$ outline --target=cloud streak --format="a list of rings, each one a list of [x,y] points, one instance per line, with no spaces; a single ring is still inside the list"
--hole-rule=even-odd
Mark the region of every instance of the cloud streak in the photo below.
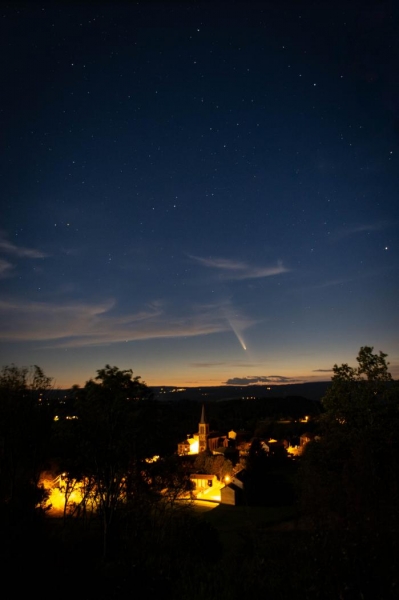
[[[3,259],[0,259],[0,278],[7,277],[12,269],[13,269],[13,265],[8,261]]]
[[[231,378],[224,382],[225,385],[246,386],[250,385],[269,384],[274,384],[295,383],[303,381],[298,379],[277,375],[257,376],[253,376],[241,377],[237,377]]]
[[[0,232],[0,251],[10,254],[17,257],[37,259],[40,258],[44,258],[49,255],[39,250],[18,246],[14,244],[7,240],[5,234]]]
[[[337,240],[354,235],[361,233],[370,232],[381,231],[393,226],[396,223],[385,221],[378,221],[380,222],[368,223],[363,223],[349,227],[340,229],[333,234],[332,238]]]
[[[224,362],[194,362],[196,363],[191,363],[190,366],[194,368],[207,368],[205,369],[216,367],[223,366],[227,364]]]
[[[109,301],[95,304],[75,303],[59,305],[48,303],[29,303],[0,301],[0,340],[14,342],[35,342],[44,344],[49,347],[73,347],[102,346],[117,343],[168,337],[173,338],[213,334],[230,330],[220,306],[196,306],[187,314],[178,316],[168,313],[161,303],[148,304],[142,311],[119,314],[114,300]]]
[[[220,277],[227,280],[241,280],[263,278],[283,273],[289,271],[279,260],[276,266],[266,267],[253,266],[241,261],[235,261],[223,258],[206,258],[190,255],[190,258],[201,265],[219,271]]]
[[[219,362],[214,362],[196,362],[190,363],[190,367],[201,369],[206,369],[223,366],[228,367],[234,366],[234,368],[243,368],[247,369],[253,367],[259,366],[255,363],[252,364],[246,361],[241,364],[237,361]]]

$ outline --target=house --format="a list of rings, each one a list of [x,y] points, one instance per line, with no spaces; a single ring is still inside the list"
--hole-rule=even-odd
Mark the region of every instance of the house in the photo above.
[[[191,474],[190,479],[194,485],[194,491],[199,491],[213,487],[217,480],[216,475],[210,474]]]
[[[300,441],[298,450],[300,455],[303,451],[306,444],[315,439],[315,435],[313,433],[305,432],[300,437]]]
[[[178,449],[177,451],[179,456],[184,456],[189,454],[193,454],[194,453],[189,451],[191,447],[189,439],[188,438],[182,442],[178,444]]]
[[[221,503],[233,506],[243,504],[244,500],[244,489],[245,469],[237,473],[220,491]]]
[[[240,504],[242,504],[242,490],[238,486],[233,483],[230,483],[224,486],[226,487],[221,488],[220,492],[221,500],[221,504],[225,504],[233,506]]]

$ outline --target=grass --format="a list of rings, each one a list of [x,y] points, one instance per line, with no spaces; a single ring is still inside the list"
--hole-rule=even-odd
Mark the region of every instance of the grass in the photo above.
[[[202,514],[202,518],[212,525],[218,531],[223,547],[232,549],[236,548],[241,544],[243,540],[249,537],[257,536],[260,531],[264,531],[270,529],[276,529],[289,521],[294,522],[297,515],[296,510],[294,506],[269,507],[263,506],[232,506],[220,504],[215,508]]]
[[[215,508],[205,513],[203,517],[211,523],[216,528],[221,531],[232,529],[239,529],[245,525],[249,525],[262,528],[277,524],[292,519],[296,518],[296,510],[294,506],[269,507],[267,506],[232,506],[220,504]]]

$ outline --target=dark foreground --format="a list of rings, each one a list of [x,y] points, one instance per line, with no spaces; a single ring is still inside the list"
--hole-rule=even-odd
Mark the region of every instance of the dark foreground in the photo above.
[[[109,558],[105,561],[101,557],[102,533],[100,524],[95,518],[83,526],[80,522],[48,518],[34,525],[14,526],[12,531],[4,532],[1,557],[3,577],[3,599],[12,598],[28,590],[37,591],[41,599],[77,596],[108,600],[131,597],[136,595],[173,600],[188,597],[195,600],[227,598],[237,600],[247,597],[269,597],[275,599],[304,599],[371,598],[392,599],[397,597],[394,557],[386,554],[384,535],[373,541],[373,553],[367,545],[353,546],[347,532],[321,533],[309,523],[299,518],[294,507],[230,507],[221,505],[212,510],[178,509],[161,524],[150,521],[139,523],[131,515],[118,525],[118,535],[114,537]]]

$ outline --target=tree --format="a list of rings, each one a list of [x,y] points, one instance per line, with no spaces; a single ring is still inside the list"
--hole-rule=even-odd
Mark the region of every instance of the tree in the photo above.
[[[174,455],[164,458],[157,458],[156,460],[147,462],[146,467],[147,476],[151,479],[151,485],[154,490],[157,491],[162,501],[158,503],[157,509],[163,513],[167,510],[176,506],[178,501],[183,498],[193,500],[192,491],[194,486],[190,478],[190,474],[178,456]]]
[[[383,382],[392,381],[392,377],[388,370],[389,362],[386,361],[387,354],[380,351],[378,355],[373,354],[373,347],[365,346],[360,348],[358,356],[356,360],[359,364],[357,371],[358,378],[365,374],[368,381],[377,382]]]
[[[305,446],[300,465],[299,481],[303,513],[311,518],[317,533],[318,547],[318,561],[322,555],[333,567],[341,578],[336,596],[346,597],[344,590],[356,589],[357,594],[367,598],[374,580],[379,579],[378,597],[385,597],[395,583],[399,560],[396,540],[399,527],[399,389],[388,370],[387,355],[382,352],[374,355],[372,346],[360,347],[357,359],[358,367],[352,367],[347,364],[334,365],[331,385],[322,401],[324,412],[320,420],[319,435]],[[320,564],[320,574],[327,569],[327,565]]]
[[[360,348],[357,358],[358,367],[354,368],[345,363],[340,366],[334,364],[333,371],[332,384],[322,401],[325,412],[324,419],[325,424],[328,420],[331,426],[338,423],[342,425],[346,424],[349,428],[361,430],[368,424],[383,407],[390,392],[390,384],[392,377],[388,370],[389,364],[386,360],[387,355],[381,351],[377,354],[373,354],[373,347],[365,346]]]
[[[82,390],[75,389],[76,395],[75,410],[77,419],[64,422],[64,427],[69,428],[74,442],[71,456],[64,456],[63,470],[72,470],[72,476],[77,473],[89,483],[89,489],[95,490],[103,525],[103,557],[106,558],[109,547],[109,538],[114,518],[121,507],[148,487],[140,469],[139,462],[145,457],[140,443],[141,439],[140,420],[143,409],[142,403],[151,396],[150,390],[140,377],[133,377],[132,369],[124,370],[107,364],[103,369],[98,370],[95,379],[87,382]]]
[[[15,518],[22,520],[24,515],[32,515],[45,499],[45,494],[39,483],[40,475],[48,456],[53,415],[47,396],[52,387],[52,379],[46,376],[40,367],[36,365],[29,367],[20,367],[12,364],[3,367],[0,372],[0,442],[2,450],[0,454],[0,502],[11,520]]]

